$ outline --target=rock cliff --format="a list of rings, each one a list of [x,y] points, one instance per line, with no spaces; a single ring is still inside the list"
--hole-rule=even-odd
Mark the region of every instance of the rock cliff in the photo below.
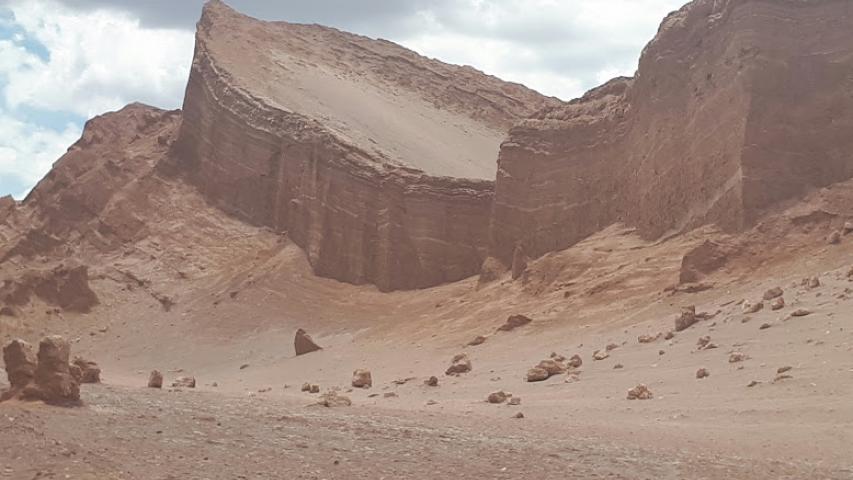
[[[532,258],[567,247],[610,224],[620,221],[635,227],[645,237],[654,238],[711,222],[733,232],[753,224],[760,215],[781,202],[799,197],[809,190],[850,178],[853,173],[853,22],[853,3],[845,1],[696,0],[668,16],[643,52],[636,77],[616,79],[563,106],[547,108],[514,127],[500,151],[490,238],[490,253],[509,266],[515,246],[521,243]]]
[[[424,58],[389,42],[373,40],[319,26],[264,22],[240,15],[218,1],[208,2],[198,26],[196,50],[184,104],[183,119],[172,166],[192,181],[213,204],[251,223],[284,231],[305,250],[317,274],[355,283],[373,283],[383,290],[419,288],[457,280],[476,274],[485,257],[493,181],[495,158],[505,130],[513,123],[556,101],[465,67],[455,67]]]

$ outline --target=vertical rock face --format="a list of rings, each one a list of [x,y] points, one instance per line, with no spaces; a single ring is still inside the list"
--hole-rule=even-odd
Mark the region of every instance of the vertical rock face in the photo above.
[[[27,388],[29,393],[25,392],[26,396],[43,400],[49,403],[71,403],[79,401],[79,382],[71,375],[69,366],[70,348],[68,341],[59,336],[49,336],[42,339],[39,345],[38,357],[38,364],[35,374],[35,385]]]
[[[457,280],[477,273],[486,255],[493,183],[494,161],[504,132],[513,122],[557,101],[468,68],[451,66],[426,59],[389,42],[372,40],[322,27],[263,22],[243,17],[216,0],[207,4],[198,28],[195,56],[187,89],[182,124],[172,166],[191,180],[213,204],[247,221],[286,232],[305,250],[317,274],[355,283],[373,283],[383,290],[419,288]]]
[[[4,364],[12,391],[22,388],[31,382],[35,378],[36,362],[36,358],[34,350],[30,344],[20,339],[16,339],[7,344],[3,349]]]
[[[614,221],[631,224],[649,239],[706,223],[715,223],[730,231],[750,225],[759,215],[778,202],[853,176],[853,29],[853,4],[843,1],[696,0],[666,18],[656,38],[644,50],[636,77],[616,79],[564,106],[548,108],[513,128],[500,153],[490,238],[492,254],[509,265],[515,244],[523,242],[531,258],[569,246]]]

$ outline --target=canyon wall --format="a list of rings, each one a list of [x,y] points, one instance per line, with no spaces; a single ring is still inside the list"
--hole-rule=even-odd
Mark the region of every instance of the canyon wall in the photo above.
[[[420,167],[430,167],[425,157],[444,163],[455,150],[440,150],[455,142],[470,158],[470,168],[493,168],[503,129],[542,106],[559,103],[520,86],[499,81],[468,68],[455,67],[428,60],[391,43],[367,39],[323,27],[262,22],[245,17],[216,1],[208,3],[198,27],[196,50],[184,104],[182,126],[170,161],[165,167],[186,176],[212,204],[244,220],[285,233],[306,251],[316,274],[354,283],[373,283],[383,290],[422,288],[465,278],[478,273],[486,253],[494,181],[428,175]],[[395,138],[383,137],[383,127],[400,130]],[[364,101],[363,116],[351,111],[353,103]],[[353,91],[352,98],[335,98],[342,91]],[[385,96],[374,100],[371,92],[386,92]],[[434,130],[441,135],[423,136]]]
[[[635,79],[617,79],[566,105],[547,108],[514,127],[500,151],[490,238],[490,254],[509,264],[515,244],[523,244],[527,253],[534,257],[569,246],[609,224],[621,222],[634,226],[648,239],[713,222],[728,230],[741,230],[779,202],[798,197],[809,190],[853,177],[853,42],[853,3],[843,0],[696,0],[666,18],[654,40],[644,50]]]

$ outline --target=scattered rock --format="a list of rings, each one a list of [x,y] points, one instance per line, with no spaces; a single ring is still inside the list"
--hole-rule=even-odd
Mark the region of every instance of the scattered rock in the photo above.
[[[620,363],[615,365],[614,365],[613,369],[623,369],[624,367],[624,365]]]
[[[653,398],[653,395],[646,385],[640,384],[635,387],[628,390],[627,395],[627,400],[648,400]]]
[[[564,373],[566,371],[566,367],[562,364],[553,359],[547,359],[540,362],[535,368],[543,369],[551,376],[558,374]]]
[[[147,387],[150,388],[162,388],[163,382],[163,377],[162,373],[157,370],[150,371]]]
[[[785,307],[785,302],[783,297],[777,297],[771,301],[770,306],[771,310],[776,311],[780,310]]]
[[[746,386],[749,388],[755,387],[756,386],[760,384],[761,382],[754,380],[753,380]]]
[[[397,393],[393,392],[387,392],[383,394],[383,398],[396,398],[398,397]]]
[[[596,350],[593,354],[593,358],[594,360],[599,361],[609,358],[609,354],[607,351],[603,350]]]
[[[301,328],[296,331],[294,341],[295,355],[299,356],[323,349],[313,341],[312,337]]]
[[[710,375],[709,371],[705,368],[701,368],[697,370],[696,374],[696,378],[699,379],[703,379],[709,377]]]
[[[772,324],[768,323],[763,323],[759,328],[760,330],[764,330],[768,329],[772,327]]]
[[[852,232],[853,232],[853,222],[848,221],[846,222],[845,222],[842,229],[842,234],[847,235]]]
[[[518,412],[512,417],[516,419],[521,419],[525,418],[523,413],[522,412]]]
[[[303,383],[302,387],[301,388],[301,392],[310,392],[311,390],[311,384],[309,383]]]
[[[79,403],[79,382],[71,375],[69,362],[70,346],[67,340],[60,336],[47,336],[41,340],[37,357],[37,363],[33,381],[26,385],[21,393],[21,398],[25,400],[40,400],[50,404],[70,405]]]
[[[500,404],[504,403],[508,399],[508,395],[502,391],[498,391],[490,394],[487,399],[488,403],[495,404]]]
[[[659,332],[656,336],[646,335],[646,334],[638,336],[638,342],[642,344],[645,344],[652,343],[661,338],[663,334]]]
[[[466,345],[471,346],[477,346],[483,344],[488,339],[484,336],[477,336]]]
[[[372,376],[369,370],[362,369],[358,369],[353,372],[351,384],[353,388],[372,388]]]
[[[802,317],[810,315],[812,313],[810,310],[804,309],[798,309],[790,313],[791,317]]]
[[[196,379],[193,377],[179,377],[172,382],[172,387],[179,388],[196,388]]]
[[[309,386],[311,387],[310,388],[309,392],[312,394],[318,394],[320,391],[319,385],[313,384]]]
[[[438,386],[439,382],[437,377],[435,376],[431,376],[424,382],[426,386],[434,387]]]
[[[729,363],[737,363],[742,362],[750,358],[745,354],[741,352],[734,352],[730,354],[729,359]]]
[[[239,368],[240,370],[244,370],[250,367],[250,364],[246,363],[248,364],[242,364]]]
[[[532,319],[523,315],[518,314],[516,315],[511,315],[504,324],[499,327],[498,331],[508,332],[520,327],[524,326],[532,322]]]
[[[807,288],[812,289],[820,287],[821,284],[819,278],[816,276],[812,276],[814,277],[809,277],[802,280],[801,285]]]
[[[773,381],[775,383],[785,380],[794,378],[790,375],[786,374],[780,374],[775,377]]]
[[[347,396],[341,395],[334,391],[330,391],[323,394],[318,401],[317,405],[323,406],[329,408],[344,407],[348,407],[352,405],[351,399]]]
[[[763,298],[766,302],[782,296],[785,292],[779,287],[775,287],[768,290],[763,294]]]
[[[675,331],[677,332],[682,331],[697,323],[698,320],[696,316],[695,306],[689,306],[687,307],[683,307],[680,315],[675,321]]]
[[[777,369],[777,374],[783,374],[792,370],[794,368],[790,366],[784,366]]]
[[[616,343],[611,343],[606,346],[605,350],[608,352],[612,351],[619,348],[619,345],[615,344]]]
[[[697,344],[698,349],[703,349],[708,345],[711,343],[711,337],[709,336],[703,336],[698,339]]]
[[[545,369],[536,367],[528,370],[526,377],[526,382],[538,382],[546,380],[552,376]]]
[[[100,378],[101,370],[97,363],[85,359],[81,357],[75,357],[72,364],[78,368],[81,376],[77,377],[78,382],[87,384],[100,383]]]
[[[568,368],[576,369],[581,367],[583,363],[582,358],[577,354],[575,354],[568,360],[567,365]]]
[[[451,362],[451,366],[446,370],[445,374],[449,376],[450,375],[458,375],[472,371],[472,364],[470,360],[466,354],[462,353],[454,356]]]
[[[513,406],[517,406],[521,404],[521,397],[516,397],[514,396],[510,398],[508,402],[508,405]]]
[[[673,331],[668,331],[664,338],[666,340],[670,340],[674,338],[675,336],[675,332]]]
[[[760,301],[754,304],[747,301],[742,304],[742,312],[745,314],[752,314],[756,313],[760,311],[764,308],[764,303]]]

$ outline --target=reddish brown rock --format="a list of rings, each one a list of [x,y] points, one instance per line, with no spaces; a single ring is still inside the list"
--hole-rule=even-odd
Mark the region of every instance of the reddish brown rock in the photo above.
[[[505,323],[498,328],[498,331],[508,332],[516,329],[526,325],[532,322],[532,319],[524,315],[516,314],[517,315],[512,315],[507,319]]]
[[[642,54],[635,78],[616,78],[564,105],[545,109],[512,128],[500,151],[491,232],[490,254],[509,264],[515,245],[522,240],[531,259],[563,249],[618,221],[636,228],[641,237],[651,238],[712,223],[727,231],[740,231],[754,224],[758,218],[776,204],[853,176],[853,155],[836,153],[853,151],[853,98],[845,76],[836,72],[853,68],[853,23],[847,2],[747,1],[694,0],[668,16]]]
[[[342,395],[337,392],[333,391],[329,391],[321,395],[317,405],[323,406],[329,408],[348,407],[352,405],[352,401],[349,397]]]
[[[593,359],[597,361],[600,361],[609,358],[609,353],[605,350],[596,350],[593,354]]]
[[[351,385],[356,388],[372,388],[372,376],[369,370],[362,369],[358,369],[353,372],[352,380]]]
[[[628,390],[627,397],[628,400],[648,400],[653,398],[653,394],[646,385],[640,384],[635,387]]]
[[[8,380],[12,391],[21,389],[34,380],[37,364],[37,359],[34,350],[30,344],[20,339],[14,339],[3,348],[3,358]]]
[[[154,370],[149,374],[149,379],[147,384],[148,388],[162,388],[163,382],[163,376],[158,370]]]
[[[698,320],[694,306],[689,306],[687,307],[683,307],[680,315],[675,321],[675,331],[677,332],[685,330],[693,325],[698,322]]]
[[[529,369],[526,375],[526,382],[538,382],[546,380],[551,376],[548,371],[542,368],[536,367]]]
[[[770,302],[770,306],[771,310],[776,311],[780,310],[785,307],[785,302],[783,297],[778,297],[774,299]]]
[[[505,392],[501,391],[490,393],[487,398],[487,402],[493,404],[501,404],[507,401],[509,397]]]
[[[424,384],[431,387],[435,387],[439,385],[439,381],[437,377],[435,376],[431,376],[426,381],[425,379]]]
[[[196,388],[196,380],[194,377],[190,377],[184,376],[186,377],[180,377],[174,380],[171,387],[178,388]]]
[[[323,349],[314,342],[310,335],[300,328],[296,331],[294,342],[295,354],[298,356]]]
[[[560,374],[566,372],[566,366],[559,362],[553,359],[547,359],[540,362],[535,368],[542,369],[548,372],[549,376]]]
[[[37,366],[33,382],[23,389],[22,398],[29,400],[41,400],[49,404],[72,405],[80,402],[79,384],[70,372],[69,358],[70,354],[70,345],[62,336],[47,336],[41,340],[37,357]]]
[[[454,356],[451,362],[451,366],[446,370],[445,374],[449,376],[452,375],[458,375],[472,371],[472,364],[470,360],[466,354],[462,353]]]

